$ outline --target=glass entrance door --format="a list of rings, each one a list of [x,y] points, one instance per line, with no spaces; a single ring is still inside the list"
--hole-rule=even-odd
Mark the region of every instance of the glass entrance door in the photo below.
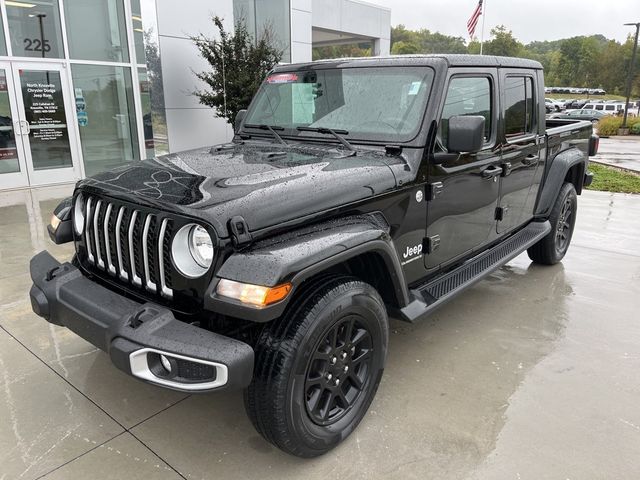
[[[22,128],[16,106],[16,98],[11,67],[8,62],[0,62],[0,188],[14,188],[28,185],[27,169],[22,148],[21,134]]]
[[[13,128],[20,175],[10,177],[0,173],[0,188],[6,188],[70,182],[80,178],[80,171],[76,152],[77,148],[73,119],[71,114],[73,106],[68,95],[69,89],[66,68],[59,64],[37,63],[6,63],[0,63],[0,69],[6,72],[8,104],[13,104]]]

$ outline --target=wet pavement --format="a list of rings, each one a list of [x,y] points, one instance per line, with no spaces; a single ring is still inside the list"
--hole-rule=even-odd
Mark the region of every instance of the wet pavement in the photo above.
[[[602,138],[601,137],[598,154],[592,158],[593,161],[627,169],[635,171],[640,173],[640,136],[626,136],[622,137],[614,136],[616,137]]]
[[[640,467],[640,267],[640,196],[587,191],[580,199],[577,229],[572,246],[563,263],[553,267],[535,266],[523,254],[418,325],[393,321],[388,365],[377,396],[359,428],[338,448],[319,459],[303,460],[286,456],[259,437],[244,414],[241,392],[192,396],[166,391],[133,380],[112,367],[107,356],[65,329],[49,325],[31,312],[27,294],[29,288],[28,259],[36,252],[47,247],[60,261],[71,256],[71,246],[55,246],[48,240],[44,226],[58,198],[66,196],[67,188],[0,193],[0,393],[0,479],[30,479],[121,478],[134,479],[211,478],[312,479],[329,478],[575,479],[638,478]]]

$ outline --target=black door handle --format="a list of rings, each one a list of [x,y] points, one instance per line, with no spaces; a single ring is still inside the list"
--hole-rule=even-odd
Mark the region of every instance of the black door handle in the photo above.
[[[527,155],[522,161],[522,163],[526,166],[530,166],[536,164],[540,159],[539,155]]]
[[[482,177],[486,179],[491,179],[493,178],[501,175],[503,171],[503,169],[499,167],[495,166],[490,166],[481,172]]]

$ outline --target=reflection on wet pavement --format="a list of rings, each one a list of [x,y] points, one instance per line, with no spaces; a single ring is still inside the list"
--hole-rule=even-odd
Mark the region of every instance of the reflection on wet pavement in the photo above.
[[[29,286],[28,259],[45,247],[61,260],[71,256],[71,246],[54,246],[43,228],[58,200],[69,194],[70,188],[0,193],[0,410],[0,479],[35,478],[52,471],[46,478],[94,478],[97,472],[109,471],[112,478],[179,478],[177,471],[186,478],[403,478],[539,479],[544,478],[635,478],[640,468],[640,326],[636,319],[640,304],[640,197],[587,191],[580,199],[577,233],[564,263],[553,267],[533,266],[523,254],[418,325],[392,321],[389,361],[376,399],[359,428],[343,445],[323,457],[305,461],[285,455],[260,438],[244,414],[241,391],[189,397],[136,382],[111,366],[108,356],[64,329],[49,325],[31,312],[27,296]]]

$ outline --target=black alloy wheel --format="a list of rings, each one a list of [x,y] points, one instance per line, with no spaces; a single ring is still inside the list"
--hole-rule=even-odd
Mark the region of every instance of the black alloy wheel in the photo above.
[[[373,345],[371,334],[355,314],[341,319],[332,326],[316,347],[308,365],[305,384],[305,399],[307,412],[314,422],[324,426],[333,424],[343,417],[355,404],[365,389],[371,365]]]
[[[383,373],[388,343],[388,319],[385,305],[377,291],[370,285],[356,278],[339,275],[312,279],[298,291],[282,317],[266,325],[255,346],[255,367],[253,380],[245,392],[245,409],[255,428],[265,439],[286,452],[304,458],[314,457],[326,453],[350,435],[366,414],[375,395]]]

